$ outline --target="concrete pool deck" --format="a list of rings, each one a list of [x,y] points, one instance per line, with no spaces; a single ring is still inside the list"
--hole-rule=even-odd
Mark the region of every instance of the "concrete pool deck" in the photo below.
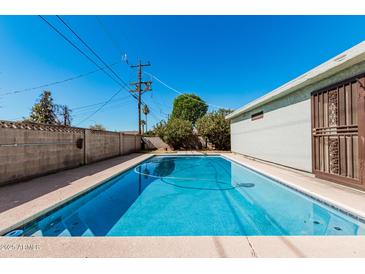
[[[0,237],[0,257],[365,257],[365,236],[288,236],[284,237],[260,236],[188,237],[179,237],[48,237],[22,237],[18,238]],[[98,185],[110,178],[152,156],[154,154],[132,154],[111,159],[74,169],[64,171],[41,177],[21,183],[0,187],[0,233],[4,233],[21,225]],[[240,155],[229,153],[220,153],[224,156],[283,182],[293,187],[327,202],[332,203],[359,216],[365,216],[365,193],[363,192],[315,178],[310,174],[246,158]],[[195,151],[187,154],[197,154]]]

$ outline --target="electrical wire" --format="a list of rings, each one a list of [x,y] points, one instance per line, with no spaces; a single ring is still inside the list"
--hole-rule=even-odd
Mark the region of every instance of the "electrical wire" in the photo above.
[[[97,21],[101,27],[101,28],[112,43],[115,48],[119,53],[119,54],[123,54],[123,52],[119,44],[113,36],[108,30],[104,23],[102,21],[97,15],[96,17]],[[141,101],[142,105],[146,105],[146,104],[141,97]],[[126,61],[126,64],[128,64],[128,61]]]
[[[100,102],[92,104],[76,107],[71,109],[73,111],[83,111],[83,110],[88,108],[97,106],[102,104],[106,102],[107,101],[103,101],[101,102]],[[114,100],[114,102],[115,102],[126,99],[127,98],[131,98],[128,96],[124,96],[126,97],[122,97]]]
[[[166,107],[166,105],[164,105],[158,102],[154,99],[152,99],[151,103],[158,108],[160,113],[167,116],[170,115],[164,111],[161,107],[162,106]]]
[[[133,98],[129,97],[122,102],[113,102],[104,107],[102,110],[98,111],[98,113],[101,113],[107,111],[123,108],[125,106],[125,102]],[[97,109],[92,109],[90,110],[85,110],[87,111],[77,113],[72,115],[72,117],[76,118],[79,122],[80,121],[88,116]],[[93,119],[88,119],[91,120]]]
[[[50,27],[65,40],[72,46],[81,54],[101,70],[111,79],[118,84],[121,88],[108,99],[104,104],[91,114],[76,125],[79,125],[89,119],[98,112],[114,98],[118,94],[124,89],[121,83],[113,77],[104,69],[98,64],[88,55],[84,52],[68,38],[60,31],[47,20],[43,16],[39,15],[40,18]],[[112,73],[118,79],[127,87],[129,88],[128,84],[113,71],[95,51],[76,33],[61,17],[57,16],[57,17],[75,36],[104,64]],[[136,95],[129,93],[133,98],[138,99]],[[146,104],[142,99],[141,101],[142,105]]]
[[[105,25],[99,17],[100,16],[96,16],[96,20],[100,26],[103,31],[111,42],[114,47],[118,52],[119,54],[123,54],[123,52],[119,44],[113,36],[109,31]]]
[[[177,90],[173,88],[164,82],[156,76],[148,72],[144,72],[146,71],[142,72],[150,76],[169,89],[176,93],[180,95],[183,95],[184,93]],[[225,107],[219,106],[214,104],[206,103],[208,105],[215,108],[223,108]],[[197,99],[193,98],[190,98],[197,101],[201,103],[201,101]]]
[[[123,54],[123,52],[119,44],[113,36],[109,31],[105,25],[99,17],[97,16],[96,18],[101,28],[109,39],[114,47],[117,51],[119,54]],[[150,112],[151,116],[155,118],[156,120],[165,119],[159,115],[160,118],[158,118],[151,110]],[[141,104],[143,105],[147,105],[143,100],[141,97]],[[159,112],[163,112],[166,116],[169,114],[167,114],[162,111]],[[126,59],[126,64],[128,64],[128,62]]]
[[[90,57],[68,38],[60,31],[46,19],[41,15],[38,15],[47,25],[59,35],[73,47],[82,55],[86,58],[101,70],[111,79],[120,86],[121,86],[121,83],[114,78],[103,68]]]
[[[121,88],[116,92],[101,106],[91,114],[75,125],[77,126],[81,124],[89,119],[97,113],[105,106],[116,96],[124,89]]]
[[[157,120],[164,120],[168,117],[165,118],[160,115],[161,114],[155,113],[155,110],[150,106],[149,105],[150,112],[149,114],[154,118]],[[166,116],[168,116],[167,114]]]
[[[1,93],[0,96],[4,96],[9,95],[16,94],[28,91],[41,89],[44,88],[64,83],[71,81],[88,76],[97,72],[101,71],[101,69],[96,69],[98,70],[95,70],[84,73],[74,76],[67,78],[63,80],[56,81],[45,84],[40,85],[35,87],[26,88],[18,90],[9,91],[4,93]],[[110,64],[110,66],[114,66],[118,64],[120,62],[117,62]]]
[[[82,44],[92,52],[94,56],[96,56],[99,61],[103,63],[114,76],[118,79],[128,88],[129,88],[129,86],[114,70],[110,67],[108,65],[86,42],[65,22],[60,16],[56,15],[57,18],[71,31]]]
[[[97,59],[103,63],[115,77],[121,81],[128,90],[129,95],[133,97],[137,100],[138,100],[138,98],[135,94],[129,93],[129,85],[104,61],[82,38],[76,32],[76,31],[71,28],[60,16],[56,15],[57,18],[69,29],[84,46],[89,49],[92,54],[97,57]]]
[[[124,86],[118,81],[108,73],[98,64],[89,56],[84,52],[53,25],[44,18],[43,16],[39,15],[40,18],[57,33],[71,45],[81,54],[90,61],[94,64],[106,74],[110,78],[120,86],[121,88],[115,93],[101,106],[95,111],[87,117],[77,124],[78,125],[79,125],[89,119],[98,112],[106,105],[117,95],[123,90],[125,89],[125,85],[129,89],[128,83],[127,85],[124,80],[115,73],[106,62],[103,61],[99,55],[97,55],[95,51],[83,41],[81,37],[69,26],[67,24],[61,17],[57,16],[58,19],[77,37],[95,56],[124,84]],[[129,93],[133,98],[137,99],[137,97],[133,94]],[[127,92],[130,92],[129,91],[127,88]]]

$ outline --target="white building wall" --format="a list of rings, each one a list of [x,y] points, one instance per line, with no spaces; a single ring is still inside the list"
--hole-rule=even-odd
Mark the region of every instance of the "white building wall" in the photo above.
[[[317,82],[301,88],[287,95],[242,113],[231,118],[231,150],[234,152],[279,164],[298,169],[310,172],[312,171],[311,140],[311,117],[310,94],[314,91],[345,80],[365,72],[365,61],[351,66]],[[251,115],[263,110],[265,116],[261,119],[251,121]]]
[[[275,109],[264,113],[264,118],[252,121],[250,116],[243,120],[231,123],[231,150],[234,152],[272,162],[284,165],[290,167],[311,172],[312,168],[311,161],[311,115],[310,98],[306,100]]]

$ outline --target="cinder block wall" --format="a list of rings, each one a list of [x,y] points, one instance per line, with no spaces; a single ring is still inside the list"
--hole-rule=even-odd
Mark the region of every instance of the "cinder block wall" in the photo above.
[[[19,123],[0,121],[0,185],[20,181],[34,177],[61,170],[75,167],[120,155],[141,151],[141,136],[115,132],[99,131],[79,128]]]
[[[112,132],[93,130],[85,130],[86,137],[85,135],[86,159],[86,163],[90,163],[104,159],[109,158],[120,155],[119,140],[120,142],[120,134],[117,132]]]
[[[10,128],[0,128],[0,184],[17,180],[35,175],[42,174],[46,172],[51,172],[71,167],[76,167],[82,165],[84,161],[84,150],[76,148],[76,140],[83,137],[83,131],[65,132],[59,132]]]
[[[136,135],[124,134],[123,135],[123,154],[128,154],[141,149],[140,148],[140,145],[138,150],[136,143],[139,142],[140,144],[140,135],[137,139]]]

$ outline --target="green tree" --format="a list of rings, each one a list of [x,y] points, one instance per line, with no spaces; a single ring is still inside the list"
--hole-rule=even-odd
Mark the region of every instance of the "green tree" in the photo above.
[[[183,148],[188,146],[192,136],[192,123],[189,121],[177,118],[171,118],[164,126],[160,128],[160,136],[164,141],[175,149]]]
[[[96,123],[96,124],[90,126],[89,128],[93,130],[101,130],[105,131],[106,129],[103,125],[99,124]]]
[[[216,149],[225,150],[230,150],[230,123],[224,117],[233,111],[220,108],[218,111],[214,111],[207,114],[196,122],[196,128],[199,134],[206,138],[214,145]]]
[[[53,103],[53,99],[50,91],[44,91],[41,95],[38,101],[33,105],[30,116],[27,120],[31,122],[47,124],[60,124],[56,114],[57,110],[57,106]]]
[[[190,121],[194,126],[197,120],[205,115],[208,109],[208,107],[206,103],[198,96],[194,94],[182,94],[175,98],[173,104],[172,118],[177,118]]]

